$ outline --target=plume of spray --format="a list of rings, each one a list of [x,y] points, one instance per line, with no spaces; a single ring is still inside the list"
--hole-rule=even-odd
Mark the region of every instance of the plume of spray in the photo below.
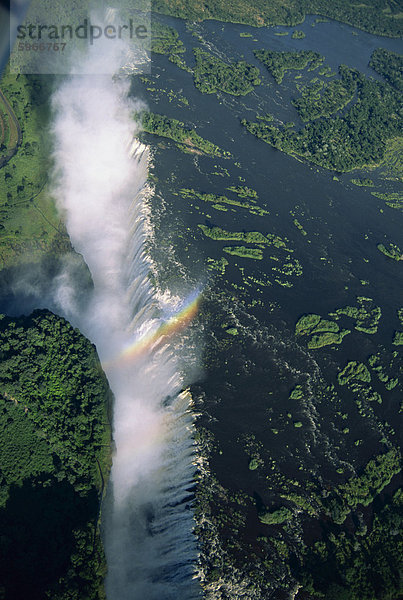
[[[192,421],[189,395],[185,392],[173,336],[185,326],[197,310],[198,293],[184,302],[162,299],[149,282],[150,265],[145,244],[149,230],[147,177],[148,149],[135,140],[134,103],[128,98],[129,82],[125,77],[87,76],[79,74],[92,72],[92,62],[107,61],[118,71],[126,50],[119,41],[106,51],[101,42],[77,62],[71,76],[65,79],[53,96],[54,120],[55,195],[64,214],[68,231],[75,250],[82,254],[91,272],[94,288],[86,310],[80,313],[74,305],[73,283],[64,274],[59,280],[58,300],[65,315],[95,343],[115,398],[113,424],[115,449],[108,497],[104,514],[104,537],[108,568],[106,591],[109,600],[162,599],[188,600],[199,597],[199,586],[194,577],[197,548],[193,532],[193,516],[189,503],[194,471],[191,433]],[[165,324],[162,315],[168,310],[172,314]]]

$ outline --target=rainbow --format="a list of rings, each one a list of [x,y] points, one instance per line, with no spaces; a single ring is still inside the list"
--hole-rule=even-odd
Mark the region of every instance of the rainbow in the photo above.
[[[159,346],[161,342],[165,341],[174,335],[186,328],[197,315],[202,296],[202,292],[198,291],[189,296],[182,304],[182,306],[177,313],[164,322],[156,329],[136,339],[133,343],[128,346],[114,359],[105,362],[102,366],[113,366],[130,362],[136,359],[151,350]]]

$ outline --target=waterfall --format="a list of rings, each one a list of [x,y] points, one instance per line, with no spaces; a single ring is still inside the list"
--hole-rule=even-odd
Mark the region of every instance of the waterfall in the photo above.
[[[152,232],[149,211],[149,190],[147,184],[149,151],[135,139],[134,104],[128,97],[129,83],[125,77],[91,76],[76,74],[65,79],[53,96],[54,119],[53,123],[55,171],[54,193],[64,217],[73,246],[84,258],[91,272],[94,288],[86,310],[80,313],[69,299],[67,278],[60,277],[59,301],[64,303],[63,312],[95,344],[115,398],[113,421],[114,452],[107,504],[104,514],[104,537],[108,568],[106,591],[109,600],[162,600],[199,598],[199,585],[194,577],[198,546],[192,531],[194,523],[190,501],[194,475],[191,400],[181,373],[181,351],[177,350],[175,333],[186,323],[196,301],[194,296],[186,301],[159,294],[150,281],[151,264],[147,252],[147,242]],[[86,61],[99,60],[100,45],[95,51],[90,48]],[[89,73],[88,65],[83,65],[83,73]]]

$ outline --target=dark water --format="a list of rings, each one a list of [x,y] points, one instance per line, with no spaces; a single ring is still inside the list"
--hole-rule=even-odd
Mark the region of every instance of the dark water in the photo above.
[[[341,63],[381,80],[367,65],[375,47],[401,52],[401,41],[377,37],[336,22],[315,24],[313,15],[297,28],[307,33],[304,40],[293,40],[290,36],[276,36],[284,27],[257,29],[241,25],[207,22],[190,27],[178,20],[163,17],[164,22],[176,28],[187,50],[183,56],[189,65],[193,65],[192,47],[201,47],[226,61],[243,59],[259,68],[262,84],[245,97],[238,98],[222,93],[206,95],[195,89],[192,75],[177,68],[165,57],[153,54],[151,94],[139,80],[133,81],[133,94],[144,99],[151,111],[178,119],[234,156],[228,160],[182,153],[168,139],[145,136],[154,149],[156,243],[153,252],[160,266],[160,278],[179,290],[183,276],[198,283],[209,281],[213,297],[206,312],[213,315],[201,338],[204,345],[218,348],[213,366],[208,366],[196,393],[202,394],[203,423],[217,436],[222,453],[213,458],[214,468],[222,484],[233,490],[243,489],[269,503],[273,494],[247,467],[242,438],[252,432],[262,445],[264,458],[275,457],[286,476],[325,482],[329,489],[355,473],[375,454],[396,443],[398,436],[385,423],[395,424],[402,384],[388,392],[373,373],[371,387],[382,395],[383,405],[372,406],[372,416],[364,418],[358,412],[353,393],[337,385],[337,373],[349,360],[366,361],[370,354],[380,351],[388,363],[391,359],[393,331],[400,328],[396,310],[403,305],[402,263],[388,259],[376,249],[379,242],[403,244],[401,213],[371,195],[370,191],[399,191],[398,183],[385,179],[380,169],[339,174],[293,159],[256,139],[239,124],[242,118],[254,119],[256,114],[273,113],[277,121],[292,121],[302,126],[290,101],[297,96],[294,76],[301,74],[300,84],[319,76],[316,71],[289,71],[280,86],[253,56],[253,49],[312,49],[325,56],[324,64],[336,72]],[[383,311],[377,334],[371,335],[355,331],[353,319],[340,320],[339,325],[352,331],[340,345],[307,352],[304,342],[297,343],[294,334],[295,321],[304,313],[318,313],[324,318],[338,307],[355,306],[357,296],[370,297]],[[274,282],[272,248],[265,249],[263,260],[257,261],[224,254],[222,246],[236,244],[209,240],[196,225],[218,226],[231,231],[257,231],[281,236],[303,267],[303,275],[288,277],[293,287],[282,287]],[[270,212],[264,216],[253,216],[246,210],[229,206],[227,212],[215,210],[209,202],[182,199],[177,190],[191,187],[200,192],[237,197],[225,190],[230,185],[245,185],[257,191],[259,205]],[[217,278],[206,268],[208,257],[219,259],[224,255],[229,262],[223,279]],[[289,399],[289,392],[297,382],[310,391],[301,402]],[[258,279],[268,275],[272,286],[245,285],[241,271]],[[375,181],[375,188],[354,187],[350,178],[367,176]],[[239,338],[224,341],[223,323],[238,327]],[[321,392],[329,383],[337,386],[338,400],[334,404]],[[255,520],[248,521],[247,540],[255,539],[261,528]],[[169,90],[188,99],[188,107],[167,96]],[[304,237],[292,221],[297,218],[308,233]],[[295,429],[291,421],[302,420],[303,429]],[[393,362],[394,376],[399,375],[397,358]],[[240,32],[252,32],[252,38],[240,38]],[[336,474],[335,467],[345,467],[344,475]],[[219,300],[222,289],[226,291],[226,301]],[[347,424],[351,432],[342,433]]]
[[[273,113],[278,121],[294,121],[297,127],[302,125],[290,101],[296,94],[294,76],[301,74],[300,84],[309,82],[318,72],[290,71],[279,86],[253,55],[253,49],[268,48],[277,50],[312,49],[324,55],[333,72],[343,63],[375,78],[382,79],[367,66],[371,54],[376,47],[402,52],[402,41],[378,37],[335,22],[315,24],[313,15],[296,28],[307,33],[304,40],[291,39],[292,28],[256,29],[242,25],[207,22],[194,25],[192,32],[181,20],[162,18],[164,22],[175,27],[186,47],[185,60],[193,66],[192,47],[201,47],[226,60],[246,60],[260,69],[262,84],[245,97],[237,98],[222,93],[205,96],[194,87],[192,75],[177,68],[166,57],[153,55],[151,86],[165,91],[149,93],[139,79],[133,80],[133,94],[144,99],[152,111],[176,118],[233,155],[232,160],[181,153],[169,140],[147,136],[154,149],[155,198],[154,207],[156,232],[153,252],[159,266],[161,280],[173,290],[181,289],[183,278],[211,286],[212,294],[207,308],[216,314],[200,336],[200,354],[213,337],[224,339],[222,323],[238,327],[239,337],[217,351],[217,361],[206,369],[194,387],[194,398],[203,393],[203,423],[217,436],[222,454],[214,457],[214,470],[225,487],[258,495],[268,504],[272,498],[265,485],[248,468],[241,437],[252,432],[263,445],[262,458],[275,457],[287,477],[302,478],[298,466],[303,465],[302,479],[320,476],[330,487],[345,480],[333,468],[345,463],[347,476],[360,469],[370,457],[384,449],[377,423],[387,421],[394,427],[402,394],[401,384],[388,393],[374,376],[371,386],[382,394],[383,404],[373,406],[375,420],[364,420],[357,412],[352,394],[341,388],[337,407],[320,397],[315,385],[321,376],[326,384],[336,383],[338,370],[349,360],[365,361],[370,354],[382,350],[390,359],[393,333],[399,326],[395,310],[403,306],[402,263],[386,259],[375,247],[379,242],[403,244],[401,214],[370,194],[372,190],[353,186],[351,177],[370,176],[376,184],[375,191],[398,191],[397,183],[383,179],[381,170],[338,175],[320,168],[298,161],[257,140],[240,125],[241,118],[254,119],[256,114]],[[329,312],[346,305],[355,305],[356,296],[370,296],[383,311],[378,333],[372,336],[354,331],[353,320],[342,321],[352,332],[339,346],[308,352],[294,337],[294,324],[303,313],[318,313],[325,318]],[[273,282],[271,249],[264,250],[264,260],[254,261],[223,254],[222,247],[234,243],[216,242],[205,238],[197,224],[216,226],[233,231],[258,231],[282,236],[302,265],[303,275],[289,278],[294,287],[284,288]],[[181,187],[236,198],[225,189],[231,185],[245,185],[257,191],[259,205],[270,212],[266,216],[255,216],[240,208],[228,206],[228,212],[220,212],[202,201],[184,199],[176,194]],[[12,289],[6,298],[0,298],[2,309],[11,314],[37,305],[37,296],[24,301],[22,309],[16,302],[19,290]],[[254,286],[241,291],[232,285],[244,286],[241,268],[258,279],[266,274],[273,283],[270,287]],[[219,259],[224,255],[229,262],[223,279],[214,280],[214,271],[207,271],[207,257]],[[288,399],[294,384],[308,382],[312,391],[307,404]],[[34,285],[39,282],[44,305],[50,306],[46,298],[48,273],[29,273]],[[256,519],[251,517],[246,538],[251,544],[262,531]],[[189,106],[168,99],[167,89],[188,99]],[[86,272],[78,273],[83,290],[89,285]],[[304,237],[292,222],[296,217],[308,233]],[[295,430],[291,421],[301,420],[304,428]],[[339,431],[348,424],[351,434],[343,436]],[[240,32],[251,32],[252,38],[240,38]],[[395,445],[397,436],[388,435],[388,442]],[[59,265],[51,265],[48,271],[58,273]],[[262,303],[250,309],[251,301],[258,299]],[[349,416],[341,422],[336,410]],[[280,31],[289,31],[289,36],[275,36]],[[363,440],[359,448],[353,444],[356,439]],[[218,293],[225,289],[225,302]],[[272,313],[270,303],[278,306]]]
[[[156,159],[156,171],[164,198],[171,198],[174,213],[186,228],[201,222],[231,230],[255,230],[274,233],[290,240],[294,253],[303,263],[304,274],[291,290],[281,294],[281,303],[287,302],[291,318],[305,311],[331,310],[355,295],[369,295],[386,309],[401,305],[403,298],[399,278],[401,264],[386,259],[376,248],[377,243],[387,240],[399,244],[403,239],[399,214],[371,195],[370,190],[352,185],[350,179],[362,173],[339,175],[340,182],[332,180],[335,173],[297,161],[253,137],[238,123],[242,117],[253,119],[256,113],[272,113],[280,120],[298,122],[297,115],[289,100],[297,94],[294,84],[294,74],[303,73],[303,82],[317,76],[317,72],[289,71],[280,86],[276,85],[272,77],[254,58],[252,52],[254,48],[293,49],[313,49],[323,54],[333,71],[343,62],[370,75],[376,75],[367,65],[373,49],[380,46],[396,51],[401,47],[401,41],[377,37],[335,22],[312,24],[314,17],[310,17],[300,28],[307,34],[304,40],[292,40],[291,36],[279,37],[274,34],[287,28],[257,29],[238,25],[209,22],[195,25],[195,29],[204,41],[199,45],[181,20],[163,19],[176,28],[187,49],[185,59],[192,65],[191,48],[200,45],[227,60],[243,58],[259,67],[263,84],[245,97],[236,98],[223,93],[204,95],[194,87],[192,75],[178,69],[164,57],[154,55],[152,72],[156,77],[153,86],[180,93],[189,100],[188,108],[169,101],[164,93],[145,96],[150,110],[176,118],[195,128],[197,133],[233,154],[234,160],[189,156],[172,149],[172,144],[163,142],[168,148],[160,151]],[[242,185],[238,177],[245,178],[244,184],[258,191],[260,205],[270,211],[270,216],[256,217],[243,210],[220,212],[206,205],[202,208],[211,218],[204,218],[189,206],[189,201],[174,199],[169,193],[183,187],[216,194],[229,194],[224,189],[230,185]],[[203,249],[209,256],[217,256],[217,243],[210,244],[197,232],[195,241],[197,257]],[[396,185],[378,178],[376,172],[369,175],[379,186],[373,190],[395,189]],[[289,212],[298,206],[296,216],[308,232],[306,239],[298,231]],[[230,177],[213,176],[216,164],[229,171]],[[239,32],[253,33],[254,38],[239,38]],[[362,286],[359,280],[370,280],[370,285]]]

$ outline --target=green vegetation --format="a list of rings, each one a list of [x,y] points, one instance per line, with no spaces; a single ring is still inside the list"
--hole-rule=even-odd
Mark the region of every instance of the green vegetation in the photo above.
[[[304,86],[298,86],[302,94],[300,98],[291,102],[296,108],[302,120],[306,122],[311,121],[323,117],[330,117],[338,111],[343,109],[353,98],[357,88],[356,77],[357,79],[357,73],[342,65],[339,70],[341,79],[332,81],[325,84],[321,81]]]
[[[153,21],[152,26],[152,33],[151,48],[152,52],[165,55],[171,56],[183,53],[186,51],[182,41],[179,38],[178,32],[173,28],[156,21]]]
[[[38,77],[10,74],[7,69],[1,81],[1,87],[21,128],[21,142],[17,151],[0,170],[0,268],[13,266],[22,262],[36,262],[47,253],[53,255],[68,251],[71,247],[53,201],[46,187],[48,174],[51,165],[48,158],[49,144],[46,134],[49,107],[50,81]],[[13,138],[18,134],[14,131]]]
[[[321,319],[319,323],[312,329],[310,333],[333,332],[338,332],[339,328],[338,324],[332,321]]]
[[[206,202],[211,202],[216,207],[223,204],[247,209],[252,214],[256,214],[262,216],[270,213],[256,204],[234,199],[221,195],[220,196],[209,193],[203,193],[187,188],[183,188],[178,192],[182,197],[193,200],[197,199]],[[248,196],[242,196],[245,198]],[[256,202],[253,199],[252,202]]]
[[[376,197],[385,201],[386,205],[394,209],[403,210],[403,194],[398,192],[394,193],[389,193],[371,192],[372,195]]]
[[[22,140],[21,129],[17,118],[7,99],[0,90],[0,168],[4,166],[16,152]]]
[[[313,335],[312,337],[308,342],[307,346],[311,349],[317,349],[329,345],[337,344],[341,344],[344,337],[350,333],[350,330],[343,330],[339,332],[335,332],[331,331],[322,333],[323,334]]]
[[[290,393],[289,398],[292,400],[298,400],[303,398],[304,396],[303,390],[302,386],[298,384],[295,387]]]
[[[199,225],[200,229],[203,231],[204,235],[218,241],[243,241],[250,244],[258,244],[273,245],[277,247],[285,247],[285,242],[277,236],[269,234],[266,236],[259,232],[231,232],[218,227],[210,227],[200,224]]]
[[[403,259],[403,252],[396,244],[390,243],[387,246],[387,247],[383,244],[378,244],[377,247],[379,251],[389,258],[390,258],[396,261],[399,261]]]
[[[348,306],[338,309],[333,313],[328,315],[337,320],[343,315],[356,320],[355,321],[355,330],[370,334],[375,334],[378,329],[379,322],[381,318],[382,314],[381,308],[377,306],[374,306],[373,299],[362,296],[357,297],[357,306]]]
[[[159,22],[154,20],[152,24],[151,49],[153,53],[162,54],[168,56],[169,61],[185,71],[192,72],[192,70],[186,64],[184,60],[181,56],[186,50],[175,29]]]
[[[295,30],[292,35],[292,39],[303,39],[306,37],[305,33],[301,30]]]
[[[313,314],[309,314],[301,317],[296,324],[295,329],[295,335],[303,335],[311,333],[311,331],[321,320],[320,315]]]
[[[228,231],[216,226],[212,227],[202,224],[197,225],[203,232],[206,237],[218,241],[228,241],[243,242],[247,244],[253,244],[259,247],[255,249],[251,249],[244,246],[228,246],[223,249],[226,253],[246,258],[251,258],[259,260],[263,258],[263,250],[266,246],[272,249],[279,249],[278,254],[276,251],[268,258],[275,262],[271,268],[274,278],[274,282],[283,287],[291,288],[293,285],[289,278],[302,276],[303,271],[302,266],[298,259],[291,256],[292,250],[286,247],[286,243],[283,239],[276,235],[270,234],[265,235],[260,232],[240,232]],[[246,277],[243,276],[244,284],[250,286],[256,284],[264,287],[273,283],[266,277],[261,276],[258,278],[252,276]]]
[[[298,350],[285,334],[276,339],[271,328],[266,338],[261,320],[250,327],[250,316],[237,309],[235,299],[220,296],[220,300],[206,307],[206,313],[217,326],[208,346],[208,377],[214,377],[214,383],[201,386],[210,399],[209,407],[204,401],[197,429],[208,426],[211,443],[199,453],[205,459],[202,479],[196,488],[197,532],[201,541],[204,589],[227,585],[239,595],[245,584],[259,597],[291,597],[298,586],[301,597],[358,600],[380,600],[398,598],[400,593],[399,572],[402,561],[400,541],[402,493],[397,491],[400,454],[392,442],[393,431],[384,420],[383,406],[370,404],[380,398],[370,389],[364,367],[357,361],[345,385],[318,383],[317,365],[332,372],[339,352],[312,362],[303,349],[298,355],[298,371],[294,370],[291,377],[285,378],[284,371],[290,369],[290,353],[283,348],[288,342],[294,356]],[[333,320],[316,315],[305,315],[299,326],[303,338],[308,339],[312,330],[334,328]],[[322,442],[317,445],[318,455],[313,458],[309,441],[312,428],[317,437],[326,436],[326,451]],[[236,340],[230,339],[225,330],[236,322],[238,333]],[[398,400],[398,390],[391,389],[387,401]],[[389,372],[400,368],[398,351]],[[231,399],[231,411],[223,410],[223,398]],[[230,480],[222,477],[235,463]],[[384,364],[390,364],[389,356],[382,352]],[[397,414],[388,401],[388,414]],[[371,339],[362,349],[373,346]],[[224,303],[225,310],[215,309]],[[361,404],[358,415],[355,405]]]
[[[282,507],[277,510],[272,512],[263,512],[259,514],[259,520],[266,525],[281,524],[290,519],[294,513],[285,507]]]
[[[393,345],[394,345],[398,346],[403,345],[403,332],[395,331],[393,341]]]
[[[352,380],[356,380],[366,382],[371,382],[371,376],[369,371],[365,364],[354,361],[350,361],[338,375],[338,381],[340,385],[345,385]]]
[[[4,507],[8,499],[10,487],[14,485],[21,486],[25,480],[41,475],[52,473],[54,469],[50,446],[46,440],[40,438],[34,424],[26,415],[25,411],[12,396],[3,391],[0,399],[1,411],[0,427],[2,443],[0,451],[0,457],[2,468],[2,481],[0,489],[0,506]]]
[[[350,532],[327,532],[324,537],[324,541],[317,542],[305,552],[304,565],[302,571],[303,591],[311,595],[315,589],[313,597],[324,598],[331,600],[382,600],[398,598],[401,593],[401,583],[399,572],[403,566],[402,561],[401,543],[396,541],[396,532],[401,522],[401,513],[403,506],[403,495],[400,489],[393,496],[392,501],[376,512],[369,528],[362,518],[358,520],[355,536]]]
[[[302,336],[306,335],[311,336],[307,343],[308,349],[317,349],[328,345],[341,344],[344,337],[350,333],[350,330],[340,330],[338,324],[332,321],[326,320],[315,314],[308,314],[301,317],[296,324],[295,329],[295,336]]]
[[[249,258],[261,260],[263,257],[263,253],[261,249],[249,248],[242,246],[229,246],[223,248],[223,251],[229,254],[245,258]]]
[[[246,186],[231,186],[227,188],[228,190],[233,192],[239,196],[241,198],[247,199],[248,198],[253,200],[251,201],[257,200],[258,196],[256,191]]]
[[[398,379],[390,376],[387,372],[391,370],[391,368],[393,361],[389,361],[389,365],[385,365],[385,361],[381,353],[376,354],[372,355],[368,358],[368,362],[374,372],[375,371],[379,379],[385,386],[387,390],[394,389],[398,383]]]
[[[195,21],[200,21],[208,19],[238,23],[260,27],[274,25],[294,26],[303,22],[307,14],[313,14],[322,15],[317,22],[326,22],[325,17],[347,23],[368,32],[391,37],[398,37],[402,36],[401,17],[401,8],[398,3],[391,4],[385,0],[369,0],[365,3],[348,3],[343,0],[335,0],[330,3],[324,0],[289,0],[286,6],[281,0],[274,0],[269,3],[264,0],[253,0],[247,4],[242,0],[236,0],[232,3],[222,0],[215,0],[207,5],[190,1],[154,0],[153,11]]]
[[[307,233],[302,224],[296,219],[294,219],[293,222],[294,224],[304,237],[305,235],[306,237]]]
[[[2,467],[0,482],[0,522],[2,533],[0,577],[3,598],[50,598],[60,600],[88,598],[94,600],[104,599],[103,586],[105,563],[99,532],[99,510],[110,465],[109,389],[93,345],[67,322],[47,311],[35,311],[31,316],[15,319],[4,317],[0,320],[0,430],[4,432],[0,455]]]
[[[350,478],[346,483],[341,485],[335,490],[334,494],[329,503],[329,511],[333,519],[337,523],[343,523],[349,513],[359,505],[367,506],[371,504],[376,496],[389,484],[393,477],[401,471],[401,457],[400,452],[394,448],[384,454],[381,454],[368,462],[360,476]]]
[[[295,334],[297,337],[306,335],[311,337],[308,342],[308,348],[314,349],[333,344],[340,344],[345,336],[351,331],[349,330],[340,330],[339,326],[335,321],[340,319],[342,315],[355,319],[355,330],[369,334],[373,334],[377,332],[379,323],[382,313],[381,308],[374,305],[372,299],[361,296],[357,298],[357,306],[349,306],[338,309],[334,312],[328,314],[335,320],[333,321],[327,320],[316,314],[308,314],[301,317],[296,324],[295,329]]]
[[[196,87],[204,93],[216,93],[220,91],[237,96],[245,95],[254,90],[254,87],[260,84],[259,72],[258,68],[250,65],[243,61],[227,64],[202,49],[195,48],[194,53],[196,62],[194,70],[194,82]]]
[[[380,48],[379,48],[373,51],[369,65],[371,67],[378,73],[384,77],[389,83],[396,87],[399,91],[403,91],[403,56],[393,52]]]
[[[299,100],[302,112],[307,101],[315,120],[308,122],[306,126],[299,131],[295,131],[286,124],[281,128],[261,121],[251,122],[244,119],[241,122],[253,135],[289,155],[301,157],[313,163],[329,169],[344,172],[363,167],[379,165],[386,160],[386,153],[389,141],[400,136],[401,127],[400,94],[389,85],[372,80],[345,66],[340,66],[341,82],[335,82],[325,100],[316,101],[314,94],[311,101],[309,95]],[[350,91],[343,92],[344,81],[350,81],[351,86],[356,86],[356,100],[345,114],[341,115],[316,118],[318,111],[329,111],[349,100]],[[283,71],[271,58],[271,69],[278,68],[277,79],[281,79]],[[397,162],[398,158],[390,158],[389,162]],[[305,116],[310,119],[309,110]],[[393,170],[398,169],[394,163]]]
[[[142,112],[142,127],[145,132],[167,138],[179,143],[178,147],[187,151],[214,156],[228,158],[232,155],[230,153],[222,150],[216,145],[200,136],[191,128],[187,128],[184,123],[178,120],[154,113],[146,112]]]
[[[384,155],[380,165],[382,168],[383,176],[388,179],[403,182],[403,137],[396,137],[386,141]]]
[[[229,264],[227,259],[223,257],[222,256],[220,260],[216,260],[210,257],[207,260],[207,268],[210,270],[217,271],[222,275],[226,274],[225,273],[226,266]]]
[[[287,70],[303,70],[310,64],[310,70],[314,69],[322,63],[324,59],[321,55],[315,52],[307,50],[297,52],[295,51],[287,51],[281,52],[265,50],[256,50],[254,53],[257,59],[263,63],[274,78],[277,83],[280,84]]]
[[[350,181],[355,185],[361,187],[374,187],[374,184],[372,179],[366,178],[354,178]],[[373,193],[374,195],[377,193]]]

